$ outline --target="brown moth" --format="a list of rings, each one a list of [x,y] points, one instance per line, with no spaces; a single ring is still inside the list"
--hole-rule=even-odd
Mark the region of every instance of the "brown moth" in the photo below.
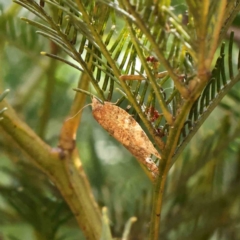
[[[137,159],[141,163],[147,167],[152,173],[154,177],[159,174],[157,165],[151,160],[151,155],[155,155],[159,160],[161,157],[141,127],[129,113],[117,106],[109,102],[101,103],[95,98],[92,99],[92,112],[93,116],[100,125],[111,135],[133,154]]]

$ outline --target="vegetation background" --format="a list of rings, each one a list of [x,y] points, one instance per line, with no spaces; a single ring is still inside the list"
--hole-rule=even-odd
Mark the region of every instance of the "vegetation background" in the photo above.
[[[196,134],[172,168],[169,174],[164,200],[161,233],[162,239],[205,239],[217,240],[232,239],[240,239],[240,146],[240,121],[239,117],[240,87],[239,82],[229,92]],[[35,132],[51,146],[57,146],[62,124],[68,113],[75,94],[72,89],[77,87],[80,72],[63,63],[40,55],[40,51],[46,51],[53,48],[50,41],[36,34],[36,29],[20,20],[19,16],[29,15],[21,7],[10,1],[0,0],[0,93],[7,88],[11,90],[6,98],[17,113]],[[36,240],[53,239],[79,240],[85,239],[72,214],[56,188],[46,176],[29,163],[28,159],[21,151],[11,138],[0,129],[0,240],[32,239]],[[148,233],[148,227],[151,211],[152,184],[146,176],[137,162],[125,148],[116,141],[96,123],[91,114],[91,110],[88,106],[83,112],[80,126],[78,130],[77,148],[81,149],[81,160],[90,182],[93,193],[99,205],[107,207],[113,236],[121,237],[125,224],[130,217],[136,216],[138,220],[133,224],[130,239],[145,239]],[[176,0],[172,3],[176,8],[177,13],[184,13],[184,1]],[[238,59],[238,44],[235,42],[233,52],[233,63],[237,69]],[[117,91],[114,96],[115,101],[120,95]],[[118,25],[115,31],[120,31],[122,26]],[[238,26],[240,22],[237,18],[234,24]],[[94,94],[94,88],[89,90]]]

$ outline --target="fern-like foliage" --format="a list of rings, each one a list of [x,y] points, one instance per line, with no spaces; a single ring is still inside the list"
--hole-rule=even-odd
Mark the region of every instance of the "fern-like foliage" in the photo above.
[[[19,27],[17,23],[20,21],[15,17],[15,14],[18,14],[21,9],[21,7],[15,4],[15,8],[9,9],[7,12],[0,3],[0,40],[3,45],[6,41],[7,42],[11,45],[24,52],[28,56],[36,63],[38,63],[38,57],[37,59],[36,54],[28,50],[31,49],[35,49],[40,51],[44,46],[43,42],[39,40],[33,28],[29,28],[27,25],[23,24]]]
[[[151,233],[152,239],[157,239],[159,218],[161,212],[162,198],[166,177],[171,165],[180,154],[193,135],[228,91],[240,78],[238,69],[233,69],[233,34],[230,38],[227,55],[225,45],[222,41],[228,28],[240,9],[240,2],[235,0],[209,1],[202,1],[186,0],[186,9],[188,14],[183,13],[177,16],[177,8],[171,8],[170,1],[135,1],[121,0],[117,1],[99,0],[94,1],[66,0],[43,0],[39,2],[31,0],[15,0],[15,2],[31,12],[40,19],[25,17],[21,19],[39,29],[37,33],[49,39],[63,50],[70,58],[52,53],[43,52],[42,54],[61,61],[75,68],[87,76],[99,98],[104,101],[113,101],[116,95],[118,99],[118,105],[122,107],[130,106],[126,109],[146,128],[149,137],[162,153],[162,159],[159,163],[160,176],[156,184],[151,223]],[[222,44],[219,56],[216,56],[217,48]],[[217,60],[214,65],[214,56]]]
[[[177,88],[173,84],[170,78],[175,79],[182,85],[188,85],[198,72],[198,52],[201,45],[195,37],[203,29],[198,29],[200,18],[201,3],[194,5],[192,1],[188,1],[189,12],[189,22],[184,24],[184,19],[177,17],[168,5],[162,6],[144,4],[140,1],[131,5],[125,1],[113,2],[103,0],[89,3],[85,2],[67,0],[55,1],[46,0],[44,9],[36,1],[19,0],[14,1],[26,8],[40,18],[40,21],[22,18],[26,22],[33,25],[39,29],[37,33],[48,38],[62,48],[74,61],[48,53],[44,54],[62,61],[87,74],[98,95],[101,99],[110,101],[117,86],[123,95],[118,104],[122,104],[126,99],[133,107],[130,112],[139,116],[152,136],[157,135],[163,137],[168,135],[170,114],[174,116],[178,114],[179,109],[183,102]],[[196,122],[200,119],[207,106],[216,98],[220,90],[223,95],[222,86],[226,86],[227,79],[222,49],[221,55],[212,74],[209,74],[209,82],[205,89],[192,108],[182,131],[182,139],[179,143],[188,136],[189,129],[197,128]],[[207,21],[209,26],[206,35],[215,31],[214,26],[217,16],[213,10],[225,7],[220,4],[211,2]],[[225,16],[224,25],[222,32],[226,32],[226,27],[233,17],[233,12],[239,8],[239,2],[234,5],[229,2],[227,8],[231,19]],[[209,52],[215,35],[208,39],[205,51]],[[229,62],[230,78],[234,76]],[[119,13],[123,15],[123,20],[116,17]],[[162,70],[168,70],[163,74],[158,73]],[[222,83],[219,77],[223,78]]]
[[[218,123],[220,126],[200,140],[199,137],[185,153],[186,155],[180,161],[174,169],[169,180],[168,194],[166,194],[165,202],[167,210],[163,222],[163,229],[161,234],[163,239],[170,237],[172,231],[179,239],[209,239],[213,236],[219,238],[227,239],[229,235],[234,239],[239,239],[239,234],[236,228],[239,221],[239,217],[229,210],[239,206],[238,201],[239,195],[237,189],[239,186],[239,152],[238,148],[239,124],[232,126],[232,118],[234,114],[223,117]],[[233,169],[225,172],[226,168]]]
[[[17,164],[17,172],[6,168],[0,170],[8,175],[10,179],[14,179],[14,183],[9,186],[0,185],[1,195],[7,202],[18,214],[23,220],[33,226],[35,233],[40,237],[44,239],[57,239],[57,232],[60,226],[64,224],[70,219],[72,218],[72,214],[69,209],[65,202],[61,199],[60,195],[44,175],[40,174],[38,170],[31,166],[27,164]],[[33,180],[29,181],[30,177]],[[6,216],[9,213],[5,212]]]
[[[229,43],[227,55],[228,59],[226,59],[225,47],[225,43],[222,44],[220,54],[216,61],[215,67],[213,69],[209,82],[203,91],[201,95],[194,104],[189,114],[188,119],[185,123],[182,131],[180,143],[176,152],[175,158],[179,155],[184,146],[184,143],[189,141],[189,140],[199,128],[222,99],[233,86],[235,84],[239,81],[239,73],[236,67],[239,66],[239,59],[237,65],[234,70],[233,57],[233,34],[232,32]]]

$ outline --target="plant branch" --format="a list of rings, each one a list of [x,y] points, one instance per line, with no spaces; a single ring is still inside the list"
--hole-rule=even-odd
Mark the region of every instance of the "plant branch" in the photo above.
[[[82,114],[82,110],[81,110],[84,106],[86,98],[86,94],[82,93],[76,93],[76,94],[69,113],[65,121],[64,121],[60,135],[59,143],[59,147],[65,150],[72,150],[75,148],[76,134]],[[88,90],[89,84],[89,79],[87,74],[83,73],[80,77],[78,84],[78,88],[85,90]]]
[[[210,4],[209,0],[205,0],[207,1],[202,2],[201,9],[199,10],[201,15],[200,16],[201,19],[195,19],[195,24],[197,30],[197,34],[198,48],[197,56],[198,62],[198,73],[201,73],[199,74],[204,75],[206,71],[206,65],[205,61],[207,48],[206,47],[207,41],[206,43],[207,30],[208,28],[207,23],[209,4]],[[199,24],[200,22],[201,20],[201,24]],[[196,26],[197,23],[198,26]]]
[[[239,13],[240,9],[240,2],[237,2],[233,0],[229,1],[228,2],[225,11],[224,21],[225,19],[225,21],[220,33],[219,38],[219,42],[221,42],[226,36],[226,34],[230,27],[237,14]]]
[[[82,14],[85,21],[86,21],[93,36],[102,53],[105,57],[109,64],[112,68],[114,75],[119,79],[121,74],[119,69],[116,65],[115,61],[112,58],[104,43],[94,27],[94,25],[91,21],[80,0],[77,0],[77,4],[79,9]],[[124,81],[120,81],[120,83],[127,96],[129,101],[133,106],[137,113],[140,117],[146,127],[153,138],[154,138],[156,133],[154,129],[147,119],[141,108],[137,102],[131,91],[127,85],[128,84]],[[158,146],[162,146],[162,142],[160,138],[156,138],[156,142]]]
[[[39,120],[39,129],[38,133],[41,138],[44,138],[45,134],[50,115],[51,106],[53,95],[55,85],[56,81],[55,77],[55,73],[57,65],[57,62],[51,59],[50,63],[50,67],[49,67],[47,72],[46,73],[46,81],[44,98],[41,109],[41,114]]]
[[[132,26],[130,26],[130,24],[128,20],[126,21],[128,21],[131,38],[136,49],[138,55],[145,70],[155,94],[156,94],[157,99],[162,111],[164,116],[166,120],[170,126],[173,125],[173,117],[171,113],[169,111],[166,104],[164,99],[162,95],[159,90],[159,87],[156,82],[156,76],[154,77],[151,71],[148,66],[144,57],[141,49],[140,48],[136,38],[136,34],[133,31]],[[162,146],[158,146],[161,147],[165,146],[164,145],[164,143]]]
[[[216,17],[217,20],[215,25],[214,26],[214,30],[212,34],[212,37],[210,45],[211,45],[208,56],[206,60],[206,64],[207,68],[210,68],[211,66],[212,61],[217,48],[219,44],[219,38],[225,15],[225,10],[227,2],[226,0],[222,0],[221,2],[220,0],[220,5],[218,11],[218,13]]]
[[[80,227],[84,233],[87,239],[99,239],[101,234],[101,219],[100,212],[94,200],[87,180],[82,168],[77,170],[76,168],[67,157],[60,149],[53,149],[44,142],[24,123],[20,120],[10,105],[5,100],[0,103],[0,109],[6,107],[8,108],[4,115],[4,119],[0,122],[1,130],[9,134],[20,147],[26,155],[27,154],[30,158],[32,163],[36,164],[42,171],[46,173],[49,177],[56,185],[65,199],[72,211]],[[68,177],[73,174],[70,179]],[[67,165],[70,165],[71,169]],[[70,172],[72,169],[73,173]]]
[[[205,121],[212,112],[215,109],[226,94],[236,83],[240,81],[240,71],[234,78],[234,79],[228,81],[228,84],[224,85],[224,86],[218,94],[212,101],[208,108],[203,113],[199,120],[194,124],[194,126],[193,130],[189,133],[187,137],[181,145],[176,151],[174,156],[173,157],[171,162],[171,166],[172,166],[185,148],[195,134]]]
[[[91,70],[87,68],[85,61],[84,61],[79,53],[75,48],[69,41],[66,35],[62,32],[60,27],[54,23],[53,19],[45,13],[44,9],[42,8],[37,4],[31,3],[37,9],[39,13],[38,14],[34,13],[45,21],[51,26],[50,33],[42,32],[39,33],[43,35],[44,35],[61,47],[64,47],[60,44],[59,40],[61,39],[65,46],[67,46],[66,50],[70,50],[71,54],[71,58],[72,57],[83,67],[85,71],[99,95],[103,99],[105,98],[104,97],[103,93],[99,87],[96,83],[92,74]],[[36,26],[40,27],[41,24],[38,23],[25,18],[22,18],[22,20],[26,21],[26,22]],[[25,5],[23,6],[28,9],[28,4],[27,6],[20,0],[16,0],[15,2],[21,5]],[[53,37],[52,33],[57,33],[58,38]],[[35,11],[33,9],[29,9],[29,11]],[[46,26],[41,26],[44,27]]]
[[[169,135],[167,140],[165,148],[162,154],[162,158],[159,164],[159,177],[156,184],[154,194],[152,214],[151,218],[150,239],[153,240],[158,240],[158,238],[160,230],[160,221],[162,206],[163,197],[165,184],[166,183],[167,175],[171,165],[171,160],[177,145],[180,134],[186,118],[194,102],[194,101],[189,100],[191,101],[186,101],[182,107],[180,113],[177,117],[173,127],[171,128],[170,129]]]
[[[130,2],[126,0],[123,0],[123,2],[122,4],[128,7],[132,16],[134,16],[137,26],[141,29],[142,33],[144,33],[147,39],[148,39],[152,46],[156,55],[161,63],[168,72],[170,77],[171,77],[174,82],[175,86],[184,98],[188,96],[189,95],[189,91],[179,79],[179,77],[174,73],[173,69],[170,65],[170,64],[166,59],[162,53],[153,36],[147,28],[140,16],[138,14],[130,4]]]

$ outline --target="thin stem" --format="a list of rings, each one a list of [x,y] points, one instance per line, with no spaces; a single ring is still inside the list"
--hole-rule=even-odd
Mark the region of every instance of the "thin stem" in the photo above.
[[[171,166],[172,158],[175,152],[181,132],[181,131],[193,104],[199,96],[206,85],[209,77],[207,73],[203,74],[205,75],[200,75],[192,80],[197,84],[191,93],[189,98],[183,105],[179,111],[180,112],[175,121],[173,126],[170,129],[165,148],[162,154],[162,158],[159,165],[159,177],[157,181],[154,194],[152,214],[151,219],[151,223],[150,234],[151,240],[157,240],[160,230],[160,218],[162,209],[162,205],[164,189],[168,172]],[[201,80],[198,79],[201,77]]]
[[[114,75],[118,78],[119,78],[121,74],[119,69],[116,65],[115,61],[113,60],[102,39],[96,31],[96,30],[89,17],[83,6],[81,0],[76,0],[79,9],[83,16],[83,18],[86,22],[97,44],[101,50],[101,52],[105,57],[107,61],[112,68]],[[137,102],[135,97],[133,95],[126,82],[124,81],[120,81],[120,83],[123,89],[127,96],[129,101],[133,106],[137,113],[138,114],[151,135],[155,139],[158,146],[162,146],[163,144],[161,139],[156,137],[155,131],[151,124],[147,119],[141,108]]]
[[[203,1],[201,5],[202,9],[201,10],[201,17],[200,15],[201,20],[201,24],[198,24],[200,22],[200,18],[195,20],[198,25],[197,27],[196,25],[197,31],[197,38],[199,47],[198,48],[198,73],[203,74],[205,74],[206,70],[206,63],[205,63],[207,48],[206,50],[206,46],[207,40],[206,42],[207,30],[207,21],[208,17],[209,5],[210,4],[209,0],[205,0],[207,1]]]
[[[121,80],[132,81],[139,81],[146,80],[146,77],[141,75],[121,75],[120,78]],[[168,74],[168,72],[166,71],[162,71],[164,72],[161,72],[155,75],[156,78],[163,78],[167,76]]]
[[[162,154],[162,158],[159,165],[159,177],[156,184],[154,192],[153,206],[151,218],[150,235],[150,240],[159,240],[160,225],[162,206],[163,197],[165,184],[166,183],[167,175],[171,165],[171,160],[177,145],[180,134],[186,118],[194,102],[195,101],[186,101],[182,108],[180,113],[174,123],[174,127],[170,128],[169,136],[167,140],[166,146]]]
[[[65,150],[70,150],[70,152],[75,148],[76,134],[82,114],[81,110],[84,106],[86,98],[86,94],[80,92],[75,94],[75,97],[73,102],[69,113],[63,124],[60,135],[59,142],[58,146]],[[89,80],[88,75],[84,72],[80,77],[78,83],[78,88],[82,89],[83,90],[88,90],[89,84]],[[89,69],[92,65],[92,56],[87,64]]]
[[[56,55],[47,53],[45,52],[41,52],[41,55],[49,57],[53,59],[55,59],[65,63],[76,69],[80,71],[83,71],[83,69],[82,69],[73,63],[67,60]]]
[[[169,111],[166,104],[164,99],[162,95],[159,90],[159,86],[157,85],[155,77],[154,77],[149,68],[144,57],[141,49],[140,48],[136,39],[136,35],[133,31],[132,27],[130,25],[129,27],[132,40],[137,52],[143,66],[149,78],[149,82],[150,82],[160,106],[164,116],[167,121],[169,125],[173,125],[173,117],[171,113]]]
[[[207,68],[210,68],[211,66],[212,60],[218,46],[219,42],[220,31],[221,31],[224,18],[225,14],[225,10],[227,3],[227,1],[226,0],[222,0],[221,2],[220,0],[220,7],[219,5],[218,13],[216,17],[217,21],[215,22],[214,29],[213,34],[212,32],[211,47],[208,56],[208,57],[206,60],[206,64]]]
[[[53,149],[39,138],[32,130],[32,129],[20,120],[10,105],[5,100],[0,103],[0,109],[6,107],[9,109],[4,113],[4,117],[0,124],[1,130],[11,136],[14,141],[29,158],[31,162],[37,165],[42,171],[46,173],[51,180],[58,188],[71,209],[79,225],[87,239],[91,239],[96,240],[100,239],[101,233],[101,217],[100,212],[94,199],[88,182],[82,168],[78,166],[78,170],[74,169],[74,181],[73,183],[69,177],[69,170],[65,165],[66,162],[71,162],[70,159],[63,159],[64,156],[60,149]]]
[[[50,66],[47,72],[46,73],[47,76],[46,81],[45,91],[44,98],[41,109],[41,112],[39,120],[39,132],[38,130],[39,136],[43,139],[44,139],[45,133],[49,119],[50,115],[51,106],[54,90],[56,80],[55,75],[56,68],[57,66],[57,62],[55,61],[50,61]]]
[[[70,43],[67,37],[61,30],[54,22],[51,17],[48,16],[42,8],[37,5],[38,6],[38,10],[41,14],[46,20],[50,25],[53,30],[56,31],[58,38],[61,39],[65,46],[67,46],[67,47],[73,55],[73,58],[84,68],[85,72],[88,76],[99,95],[103,99],[104,99],[104,95],[103,93],[96,82],[90,69],[88,69],[85,62],[82,58],[80,54],[76,51],[75,47]],[[32,22],[31,20],[23,19],[25,21],[30,23]],[[34,6],[36,7],[35,4]],[[16,2],[18,2],[17,0]],[[52,40],[54,40],[53,38]]]
[[[81,1],[79,0],[77,0],[77,5],[79,9],[83,16],[83,18],[86,22],[97,44],[101,50],[101,52],[105,57],[107,61],[111,66],[113,70],[114,75],[118,78],[120,76],[120,72],[112,58],[110,54],[100,36],[97,32],[94,25],[91,21],[88,14],[85,10],[84,6],[83,6]]]
[[[179,20],[177,16],[175,16],[173,12],[168,8],[166,6],[162,6],[162,10],[169,14],[172,18],[174,21],[172,22],[181,35],[185,38],[188,43],[191,39],[189,35],[184,27],[183,25],[182,27],[182,23]]]
[[[228,0],[228,4],[226,6],[225,10],[225,14],[224,19],[225,21],[221,30],[219,37],[219,42],[220,42],[226,37],[226,33],[231,25],[237,14],[239,13],[240,9],[240,2],[233,1],[229,2]]]
[[[181,145],[177,150],[175,155],[174,156],[171,161],[171,166],[172,166],[185,148],[195,134],[205,121],[226,94],[236,83],[240,81],[240,73],[238,73],[234,78],[233,80],[229,81],[228,82],[214,98],[211,102],[206,111],[204,111],[200,118],[198,120],[194,125],[194,129],[189,133],[187,137]]]
[[[145,24],[141,18],[135,10],[130,4],[129,1],[125,0],[123,0],[123,5],[130,9],[131,15],[133,15],[136,20],[136,22],[135,22],[144,34],[151,44],[153,48],[156,55],[161,63],[168,72],[174,83],[176,87],[184,98],[185,98],[189,95],[189,91],[179,79],[177,75],[174,73],[173,69],[170,65],[170,64],[166,59],[162,53],[158,45],[154,39],[154,37],[150,32]]]

